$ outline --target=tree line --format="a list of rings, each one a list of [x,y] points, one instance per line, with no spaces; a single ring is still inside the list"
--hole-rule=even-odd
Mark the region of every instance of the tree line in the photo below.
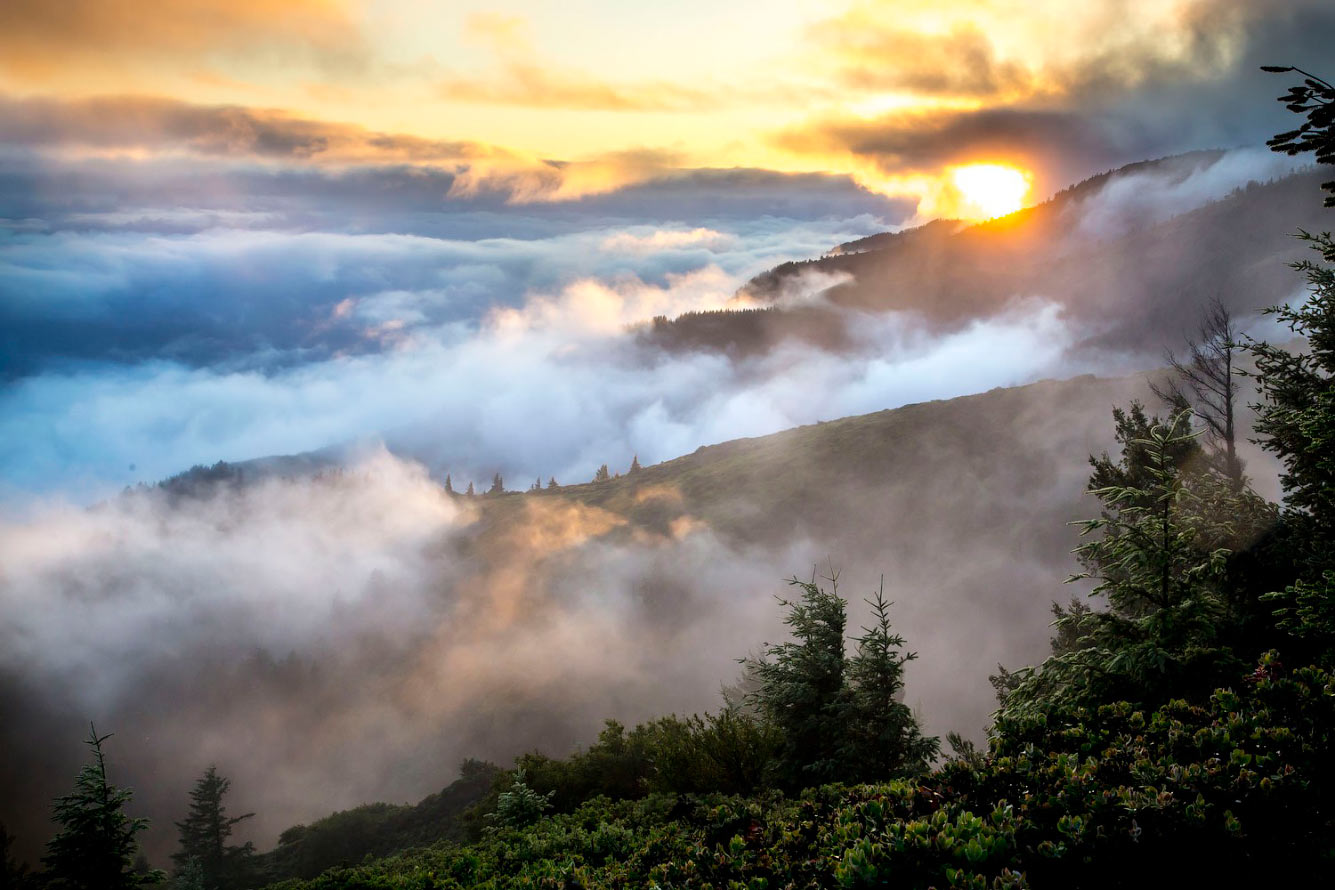
[[[606,482],[622,476],[621,472],[611,472],[607,463],[599,465],[591,482],[596,483]],[[485,496],[495,496],[507,493],[502,473],[497,472],[493,476],[489,489],[485,492]],[[452,474],[447,473],[443,482],[443,489],[447,494],[454,495],[460,494],[454,487]],[[628,476],[638,474],[642,469],[637,454],[632,456],[632,461],[627,471]],[[540,476],[526,489],[530,493],[536,493],[545,489]],[[561,487],[553,475],[544,486],[546,490],[555,490]],[[471,480],[462,494],[468,497],[476,496],[475,484]]]

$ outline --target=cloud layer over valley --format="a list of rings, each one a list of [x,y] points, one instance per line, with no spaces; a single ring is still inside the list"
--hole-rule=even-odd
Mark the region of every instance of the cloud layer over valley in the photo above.
[[[966,308],[942,329],[937,307],[914,305],[910,291],[901,311],[854,303],[836,313],[839,347],[783,340],[747,356],[705,349],[665,352],[633,331],[656,316],[752,306],[737,290],[753,275],[788,258],[812,256],[893,223],[895,206],[839,181],[738,174],[714,181],[711,214],[691,220],[636,218],[610,197],[564,210],[499,211],[424,198],[394,169],[296,177],[222,165],[194,178],[195,200],[166,206],[150,181],[117,177],[113,205],[99,205],[99,187],[133,167],[89,161],[74,166],[61,200],[43,189],[37,167],[15,160],[9,173],[30,202],[0,242],[0,291],[8,384],[0,397],[0,486],[11,492],[53,492],[85,503],[127,484],[163,478],[197,464],[344,447],[378,436],[441,473],[482,482],[498,471],[511,480],[588,478],[599,464],[664,460],[707,443],[900,404],[1087,370],[1121,371],[1154,363],[1167,329],[1135,349],[1071,350],[1072,345],[1103,334],[1113,307],[1071,315],[1073,294],[1018,290]],[[1112,181],[1065,208],[1059,237],[1096,244],[1291,168],[1262,153],[1241,152],[1160,182],[1153,171]],[[823,291],[849,279],[812,271],[788,281],[777,307],[824,306]],[[852,284],[865,290],[877,281],[859,272]],[[664,192],[684,201],[689,182]],[[835,207],[863,212],[831,218]]]

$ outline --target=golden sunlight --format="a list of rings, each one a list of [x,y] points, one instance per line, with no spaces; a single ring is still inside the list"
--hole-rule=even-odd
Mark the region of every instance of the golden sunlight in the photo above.
[[[977,218],[988,219],[1007,215],[1021,209],[1029,192],[1032,176],[1028,172],[1003,164],[972,164],[953,168],[951,172],[951,181],[962,197],[962,215]]]

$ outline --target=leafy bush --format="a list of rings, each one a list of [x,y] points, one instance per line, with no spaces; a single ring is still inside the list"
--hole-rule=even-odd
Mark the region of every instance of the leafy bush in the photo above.
[[[1002,722],[981,766],[955,760],[920,781],[815,788],[794,799],[773,791],[750,797],[651,794],[639,801],[590,800],[572,812],[544,818],[524,828],[503,828],[471,847],[441,846],[326,874],[313,881],[277,885],[284,890],[438,890],[476,886],[487,888],[733,887],[1068,888],[1232,886],[1249,881],[1267,885],[1278,862],[1291,876],[1318,876],[1335,867],[1335,823],[1330,802],[1334,769],[1325,754],[1335,740],[1335,677],[1312,667],[1287,674],[1270,655],[1248,680],[1216,692],[1205,706],[1178,701],[1147,711],[1124,702]]]

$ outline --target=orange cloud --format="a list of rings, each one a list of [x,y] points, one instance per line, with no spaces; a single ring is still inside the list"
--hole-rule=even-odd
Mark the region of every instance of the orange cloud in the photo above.
[[[215,158],[338,165],[409,164],[447,169],[454,177],[447,198],[471,198],[487,193],[502,193],[512,203],[564,201],[613,191],[624,186],[666,176],[681,168],[684,159],[670,152],[642,150],[609,153],[574,162],[551,161],[491,144],[462,140],[432,140],[405,134],[377,132],[352,124],[302,118],[280,110],[227,106],[194,105],[163,97],[123,96],[65,100],[43,99],[15,100],[0,95],[0,144],[20,145],[60,154],[152,156],[178,154]]]
[[[849,89],[861,91],[905,91],[924,96],[982,96],[1007,101],[1055,98],[1096,87],[1128,88],[1165,74],[1193,79],[1215,75],[1230,64],[1242,44],[1248,23],[1264,13],[1266,4],[1232,0],[1192,0],[1139,4],[1131,16],[1122,0],[1093,0],[1073,6],[1066,0],[1032,0],[1018,6],[1005,0],[961,0],[948,4],[927,0],[866,0],[839,15],[813,24],[807,32],[815,48],[809,62]]]
[[[683,159],[674,153],[654,150],[636,150],[621,152],[610,152],[590,159],[573,162],[548,161],[538,164],[488,164],[474,165],[459,173],[450,192],[450,197],[470,197],[486,191],[501,191],[510,193],[512,203],[529,203],[571,200],[590,195],[603,194],[630,185],[666,176],[681,168]]]
[[[279,110],[226,106],[201,106],[162,97],[114,96],[67,100],[39,99],[17,100],[0,97],[0,118],[4,142],[57,149],[126,152],[180,152],[205,156],[282,160],[293,159],[349,163],[372,162],[469,163],[481,161],[521,161],[521,156],[498,147],[467,141],[430,140],[408,135],[379,133],[354,125],[300,118]]]
[[[807,29],[812,45],[806,63],[846,89],[846,99],[774,132],[771,144],[794,156],[854,175],[864,186],[886,194],[918,197],[920,215],[952,214],[969,205],[948,175],[950,167],[977,163],[1009,165],[1033,174],[1033,194],[1040,195],[1096,168],[1124,161],[1125,123],[1104,112],[1157,84],[1176,85],[1220,76],[1236,64],[1252,27],[1267,13],[1268,4],[1234,0],[1186,0],[1140,5],[1131,17],[1120,0],[1095,0],[1073,7],[1065,0],[1028,0],[1022,6],[1002,0],[961,0],[947,5],[931,0],[866,0]]]
[[[868,20],[868,15],[857,13],[819,23],[810,30],[814,39],[830,56],[828,63],[841,83],[852,89],[873,91],[908,91],[919,94],[961,96],[1008,94],[1032,91],[1034,75],[1023,62],[999,58],[993,41],[978,25],[968,22],[953,23],[945,33],[931,34]]]
[[[346,52],[356,47],[360,38],[344,3],[339,0],[284,0],[279,4],[264,0],[158,0],[148,3],[132,0],[7,0],[0,4],[0,70],[28,79],[39,79],[72,66],[103,69],[108,65],[138,64],[145,55],[189,60],[216,50],[234,51],[279,45],[308,47],[319,52]]]

